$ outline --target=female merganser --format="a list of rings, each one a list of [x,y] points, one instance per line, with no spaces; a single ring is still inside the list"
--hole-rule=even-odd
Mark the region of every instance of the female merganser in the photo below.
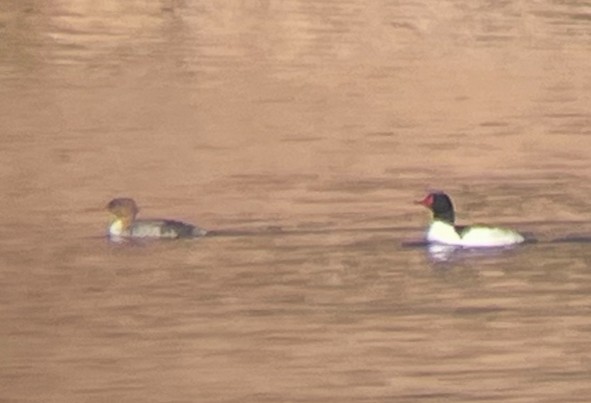
[[[109,229],[109,236],[116,238],[186,238],[202,236],[206,234],[205,230],[192,225],[177,221],[161,219],[144,219],[136,220],[136,216],[139,210],[134,200],[130,198],[117,198],[110,201],[107,206],[107,210],[113,215]]]
[[[469,226],[458,226],[454,225],[455,219],[454,209],[451,200],[448,195],[442,192],[429,193],[422,201],[415,202],[430,209],[433,214],[433,220],[427,232],[427,240],[431,243],[441,244],[466,247],[495,247],[512,245],[521,243],[525,241],[524,236],[515,231],[509,229],[479,225]]]

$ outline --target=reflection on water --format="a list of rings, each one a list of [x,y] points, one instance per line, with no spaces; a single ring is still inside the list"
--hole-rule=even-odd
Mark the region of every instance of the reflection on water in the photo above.
[[[425,247],[430,258],[435,262],[455,262],[461,259],[470,260],[478,260],[493,256],[499,256],[508,254],[511,251],[523,247],[523,245],[506,247],[488,248],[466,248],[449,245],[439,244],[431,244]]]
[[[3,189],[0,234],[1,397],[8,401],[305,401],[457,401],[556,402],[586,400],[589,394],[591,285],[588,218],[591,171],[588,162],[591,93],[590,10],[584,2],[458,2],[266,1],[223,4],[214,1],[50,2],[8,0],[0,3],[0,120],[0,185]],[[459,223],[494,223],[533,233],[540,242],[492,252],[464,251],[440,254],[419,245],[428,216],[412,202],[428,188],[445,189],[456,199]],[[143,206],[142,215],[185,220],[215,231],[200,241],[111,243],[105,239],[107,218],[101,207],[116,196],[132,196]]]

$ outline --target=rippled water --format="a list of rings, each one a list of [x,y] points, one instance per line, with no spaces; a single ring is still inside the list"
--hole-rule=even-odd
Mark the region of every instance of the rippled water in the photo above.
[[[261,1],[224,3],[215,1],[52,2],[7,0],[0,4],[0,183],[3,208],[0,212],[0,401],[249,402],[445,401],[586,402],[591,392],[591,340],[590,200],[591,9],[586,2],[392,1]],[[512,249],[440,255],[415,245],[430,217],[412,202],[431,188],[444,189],[454,197],[459,221],[500,223],[534,234],[539,242]],[[218,235],[193,241],[112,244],[105,239],[107,201],[122,194],[136,198],[144,216],[178,218],[218,231]]]

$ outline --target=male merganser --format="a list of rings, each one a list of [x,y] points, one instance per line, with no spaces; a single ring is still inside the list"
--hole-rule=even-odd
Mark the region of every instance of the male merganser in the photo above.
[[[451,200],[448,195],[442,192],[429,193],[423,200],[415,202],[430,209],[433,214],[433,220],[427,232],[427,241],[432,243],[466,247],[495,247],[513,245],[521,243],[525,241],[524,236],[517,232],[509,229],[479,225],[469,226],[458,226],[454,225],[455,219],[454,209]]]
[[[202,236],[206,234],[205,230],[190,224],[172,220],[158,219],[144,219],[136,220],[136,216],[139,210],[134,200],[130,198],[117,198],[110,201],[107,206],[107,210],[113,215],[109,229],[109,236],[116,238],[186,238]]]

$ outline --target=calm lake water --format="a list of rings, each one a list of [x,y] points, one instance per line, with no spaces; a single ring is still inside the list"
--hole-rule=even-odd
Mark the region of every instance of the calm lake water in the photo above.
[[[270,0],[225,2],[192,0],[78,1],[3,0],[0,4],[0,202],[0,402],[9,402],[569,402],[586,402],[591,394],[591,104],[591,6],[584,1],[454,1]],[[412,202],[433,188],[446,190],[455,200],[459,222],[499,223],[534,234],[540,242],[506,250],[444,254],[405,244],[420,239],[430,215]],[[136,198],[145,217],[168,217],[196,223],[220,234],[195,241],[111,244],[106,238],[106,202],[121,195]],[[576,242],[553,241],[576,236]]]

